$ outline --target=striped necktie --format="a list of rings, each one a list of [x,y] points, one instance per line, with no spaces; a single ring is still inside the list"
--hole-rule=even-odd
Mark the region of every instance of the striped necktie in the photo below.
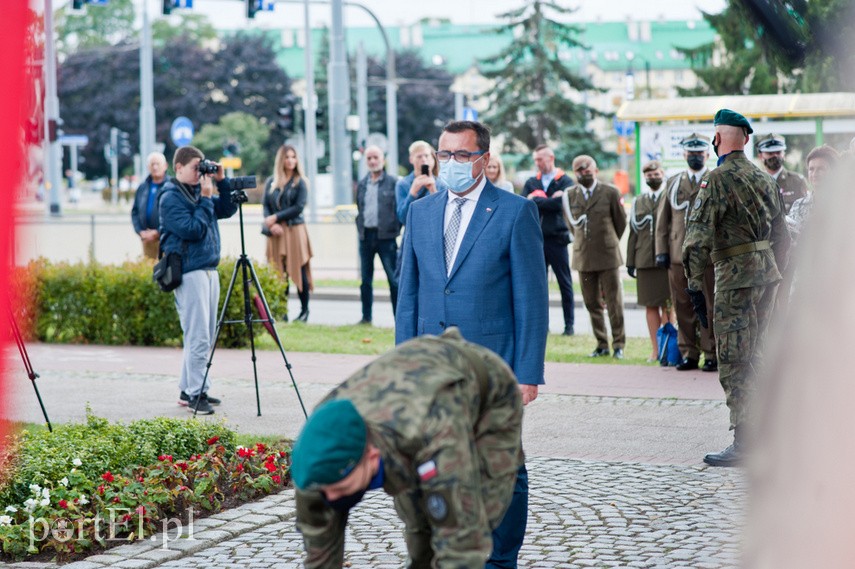
[[[462,208],[466,201],[466,198],[457,198],[453,200],[457,207],[452,214],[449,224],[444,234],[444,242],[446,269],[450,270],[455,245],[460,227],[462,216]]]

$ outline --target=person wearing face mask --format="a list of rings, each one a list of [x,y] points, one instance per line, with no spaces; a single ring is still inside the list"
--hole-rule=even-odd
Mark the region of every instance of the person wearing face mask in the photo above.
[[[412,568],[457,567],[483,568],[492,550],[491,531],[499,525],[513,495],[517,471],[524,461],[521,446],[522,401],[515,376],[503,360],[489,350],[463,340],[458,330],[449,329],[440,336],[423,336],[407,342],[369,364],[332,390],[311,414],[293,446],[291,474],[296,490],[296,526],[303,536],[306,554],[305,567],[311,569],[343,567],[345,529],[349,511],[369,492],[381,489],[394,498],[396,510],[405,525],[404,536]]]
[[[625,336],[622,287],[619,268],[623,263],[619,242],[628,222],[619,188],[595,178],[598,172],[597,164],[591,156],[581,155],[574,158],[573,167],[578,183],[565,191],[562,200],[564,216],[573,234],[572,268],[578,271],[585,306],[589,313],[597,345],[590,357],[610,356],[608,337],[602,303],[605,298],[612,334],[613,358],[620,359],[624,358]]]
[[[804,197],[807,192],[807,182],[800,174],[787,170],[784,166],[784,161],[786,148],[786,142],[783,136],[772,133],[758,138],[755,143],[755,147],[767,173],[775,179],[781,192],[785,207],[785,213],[789,213],[790,209],[795,201]]]
[[[659,327],[671,321],[670,294],[668,270],[655,265],[654,247],[657,210],[661,200],[665,199],[664,172],[659,162],[654,160],[646,163],[642,169],[647,187],[633,202],[629,217],[630,231],[627,246],[627,271],[630,276],[637,279],[638,304],[645,307],[646,317],[652,348],[649,361],[658,361],[657,331]]]
[[[704,274],[711,259],[714,264],[715,278],[714,322],[720,379],[730,413],[730,426],[734,433],[734,442],[722,452],[706,454],[704,462],[713,466],[735,466],[741,464],[745,456],[745,439],[746,423],[752,420],[751,405],[755,387],[754,371],[762,366],[763,346],[781,275],[786,266],[790,242],[784,219],[782,198],[774,181],[745,157],[744,149],[753,130],[745,117],[727,108],[716,112],[714,147],[718,156],[718,167],[705,176],[688,215],[686,235],[683,247],[683,264],[688,282],[688,293],[702,326],[708,326],[705,297],[702,291]]]
[[[496,188],[486,179],[485,172],[490,156],[490,130],[480,123],[469,121],[454,121],[446,125],[439,141],[440,177],[450,188],[414,202],[409,209],[402,251],[402,265],[396,321],[396,345],[423,334],[437,334],[454,325],[467,340],[485,347],[502,357],[516,375],[525,405],[537,398],[539,384],[544,384],[544,362],[548,325],[548,294],[545,262],[542,254],[543,240],[537,208],[532,201]],[[506,515],[493,534],[494,549],[486,568],[517,568],[517,558],[525,534],[528,491],[527,473],[523,464],[519,470],[513,499]]]
[[[682,359],[675,368],[680,371],[698,370],[701,352],[704,356],[703,372],[715,372],[718,368],[713,327],[701,327],[686,290],[688,286],[682,262],[682,250],[686,227],[686,213],[697,195],[701,182],[707,171],[706,163],[709,157],[710,143],[709,137],[693,132],[681,141],[688,168],[667,180],[665,197],[659,204],[655,234],[656,266],[668,269],[671,294],[678,325],[678,344]],[[705,271],[703,289],[707,304],[707,319],[711,322],[713,318],[714,269],[711,262]]]

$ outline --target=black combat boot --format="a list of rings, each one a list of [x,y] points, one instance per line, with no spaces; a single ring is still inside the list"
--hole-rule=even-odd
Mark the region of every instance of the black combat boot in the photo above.
[[[745,456],[745,447],[741,436],[740,427],[734,429],[734,442],[724,450],[718,453],[711,453],[706,455],[703,460],[707,464],[713,466],[730,467],[739,466],[743,463]]]

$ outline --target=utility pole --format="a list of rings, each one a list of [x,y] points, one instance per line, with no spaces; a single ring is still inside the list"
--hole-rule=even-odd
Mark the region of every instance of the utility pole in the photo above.
[[[119,129],[116,127],[111,127],[110,132],[110,143],[111,175],[111,203],[114,205],[118,203],[118,187],[119,183],[118,174],[118,145]]]
[[[312,49],[312,36],[310,24],[310,0],[304,0],[304,17],[305,45],[304,50],[306,74],[306,100],[304,104],[304,137],[307,173],[310,189],[309,193],[310,209],[310,222],[317,222],[317,188],[315,184],[317,177],[317,159],[316,155],[317,145],[316,110],[316,101]]]
[[[334,204],[341,205],[352,203],[352,163],[349,138],[345,128],[345,119],[349,112],[349,96],[347,63],[345,57],[343,18],[343,0],[332,0],[332,24],[330,37],[329,88],[329,124],[331,153],[330,153],[333,176]]]
[[[57,75],[52,0],[44,0],[45,54],[45,66],[44,136],[43,147],[43,171],[45,188],[50,190],[49,211],[50,216],[61,216],[60,202],[62,145],[57,139],[57,131],[61,122],[59,114],[59,104],[57,92]]]
[[[142,0],[142,21],[143,25],[141,34],[140,57],[140,106],[139,113],[140,129],[139,152],[141,160],[145,161],[154,148],[156,136],[155,129],[155,115],[153,91],[153,66],[152,33],[148,10],[148,1]]]
[[[366,163],[364,157],[364,149],[368,135],[367,90],[367,57],[365,52],[363,43],[360,42],[357,47],[356,62],[356,75],[357,87],[356,91],[357,107],[357,114],[359,117],[359,128],[357,134],[357,144],[363,151],[359,162],[358,173],[358,177],[360,180],[366,176],[368,172]]]

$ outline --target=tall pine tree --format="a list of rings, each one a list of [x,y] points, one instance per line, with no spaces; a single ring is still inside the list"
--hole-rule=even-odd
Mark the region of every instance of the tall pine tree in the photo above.
[[[530,153],[538,144],[545,143],[553,146],[558,164],[568,168],[576,154],[590,154],[601,163],[607,162],[614,156],[604,151],[596,136],[588,127],[588,121],[601,113],[581,103],[574,102],[572,94],[595,89],[589,81],[566,67],[558,56],[562,48],[570,49],[584,46],[576,39],[581,31],[578,27],[559,22],[549,17],[547,13],[568,14],[574,11],[549,0],[534,0],[517,9],[500,15],[507,22],[494,31],[514,34],[514,40],[499,54],[481,61],[486,67],[485,76],[495,81],[495,85],[489,94],[490,108],[483,115],[483,121],[492,127],[495,134],[505,134],[505,151]]]

